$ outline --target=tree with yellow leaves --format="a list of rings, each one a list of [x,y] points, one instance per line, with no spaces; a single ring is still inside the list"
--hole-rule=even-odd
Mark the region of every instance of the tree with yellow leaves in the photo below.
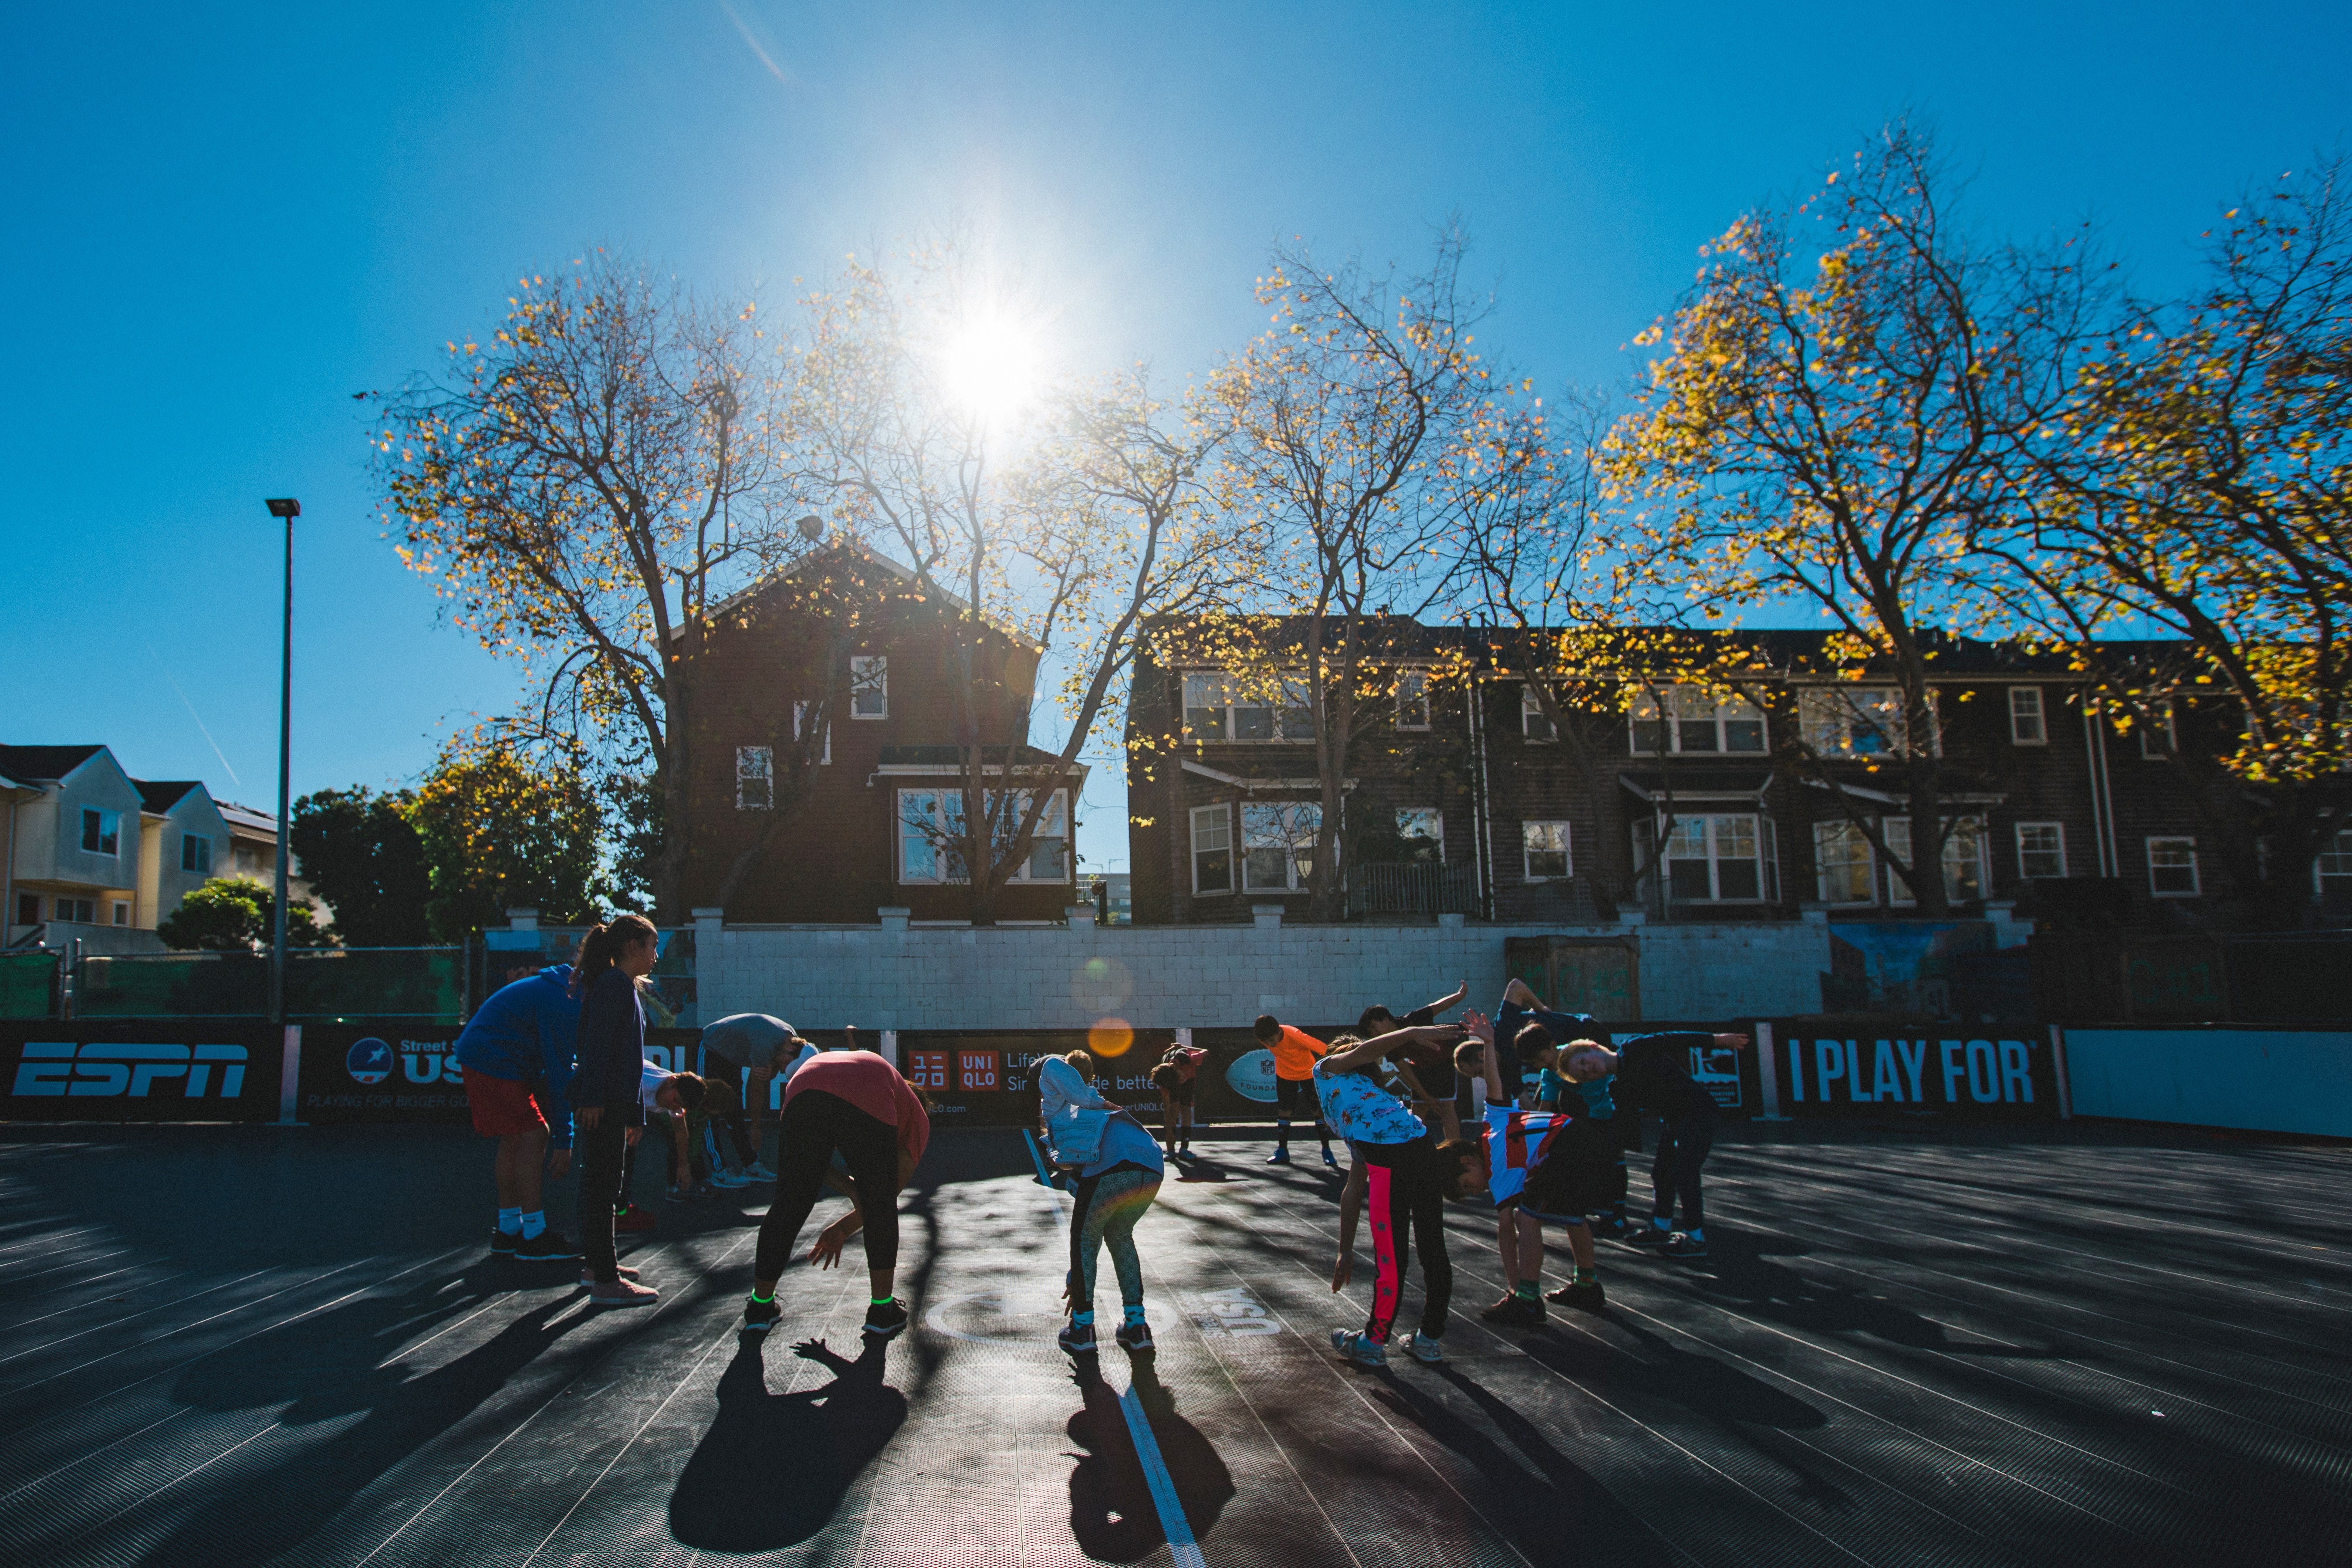
[[[1830,713],[1822,723],[1780,727],[1784,762],[1831,790],[1930,919],[1948,910],[1941,847],[1957,823],[1944,816],[1946,767],[1937,736],[1934,677],[1939,633],[1983,630],[2001,608],[1997,563],[1972,547],[1972,528],[2023,483],[2028,439],[2064,405],[2071,353],[2094,303],[2074,247],[1992,247],[1971,241],[1948,211],[1935,153],[1926,135],[1898,122],[1803,205],[1746,215],[1708,248],[1713,259],[1667,321],[1643,338],[1666,344],[1634,411],[1610,438],[1606,463],[1615,495],[1635,508],[1648,574],[1696,625],[1761,606],[1812,610],[1831,631],[1825,673],[1847,679],[1867,668],[1899,689],[1899,714]],[[1873,744],[1864,766],[1887,774],[1908,806],[1910,842],[1890,844],[1872,808],[1843,788],[1845,742],[1866,724]]]
[[[433,935],[444,942],[463,942],[488,926],[502,922],[509,907],[533,907],[551,924],[575,924],[601,918],[610,900],[601,868],[602,807],[577,755],[543,748],[538,756],[487,733],[460,736],[446,743],[404,812],[423,845],[431,886],[424,914]]]

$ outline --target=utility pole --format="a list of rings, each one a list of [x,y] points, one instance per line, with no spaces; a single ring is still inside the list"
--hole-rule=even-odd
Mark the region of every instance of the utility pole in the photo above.
[[[269,1016],[272,1026],[282,1029],[286,1024],[285,995],[290,846],[289,801],[290,768],[290,667],[292,640],[293,521],[301,512],[298,499],[283,498],[267,500],[268,512],[285,524],[283,612],[281,656],[281,704],[272,946],[269,976]]]

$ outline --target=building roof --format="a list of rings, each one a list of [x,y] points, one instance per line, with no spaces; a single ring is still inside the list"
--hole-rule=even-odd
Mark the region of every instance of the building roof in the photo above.
[[[191,791],[204,788],[201,781],[154,781],[132,780],[141,794],[144,811],[159,816],[167,813]]]
[[[796,577],[830,559],[845,554],[878,567],[903,584],[913,585],[918,580],[912,570],[857,541],[842,541],[824,545],[764,575],[711,606],[708,614],[715,620],[771,587]],[[994,616],[982,616],[987,628],[1040,653],[1043,647],[1019,630],[1006,626]],[[957,612],[968,609],[970,605],[934,579],[929,593]],[[683,635],[684,626],[674,626],[670,634],[673,639]]]
[[[102,744],[40,746],[0,745],[0,772],[26,783],[47,784],[61,781],[91,757],[106,749]]]
[[[274,841],[277,834],[277,820],[274,813],[266,813],[251,807],[226,801],[215,801],[216,805],[224,818],[233,829],[239,830]]]

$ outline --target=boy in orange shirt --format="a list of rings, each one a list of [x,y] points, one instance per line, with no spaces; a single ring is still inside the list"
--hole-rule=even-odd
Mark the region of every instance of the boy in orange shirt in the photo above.
[[[1267,1162],[1270,1165],[1291,1163],[1287,1146],[1292,1108],[1302,1098],[1315,1110],[1317,1132],[1325,1165],[1338,1167],[1312,1080],[1317,1058],[1328,1049],[1327,1044],[1280,1022],[1269,1014],[1256,1018],[1254,1032],[1258,1042],[1273,1053],[1276,1081],[1277,1147]]]

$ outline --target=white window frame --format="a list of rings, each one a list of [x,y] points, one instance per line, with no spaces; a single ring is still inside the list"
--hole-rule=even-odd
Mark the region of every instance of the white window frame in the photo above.
[[[1524,880],[1530,883],[1572,879],[1574,875],[1572,825],[1566,820],[1523,820],[1522,825],[1522,869]],[[1562,869],[1557,873],[1537,871],[1532,863],[1537,853],[1558,853],[1561,858]],[[1538,843],[1556,837],[1558,843]]]
[[[851,718],[856,721],[881,721],[888,719],[887,655],[853,656],[850,660],[851,678],[850,691]],[[872,711],[866,710],[869,698],[876,703]]]
[[[2337,829],[2332,840],[2315,856],[2313,865],[2315,894],[2325,893],[2327,879],[2352,879],[2352,828]]]
[[[2054,836],[2058,868],[2053,878],[2063,879],[2069,874],[2063,822],[2048,821],[2021,822],[2014,825],[2018,869],[2021,879],[2036,879],[2036,874],[2028,869],[2027,833],[2047,830]]]
[[[1736,695],[1717,698],[1696,687],[1682,685],[1640,690],[1628,708],[1629,746],[1633,755],[1686,754],[1714,756],[1761,757],[1769,752],[1769,730],[1765,714],[1747,699]],[[1685,747],[1684,726],[1705,723],[1712,729],[1715,744],[1711,749]],[[1731,724],[1755,724],[1758,744],[1735,750],[1728,745]],[[1643,746],[1641,731],[1643,724],[1659,724],[1665,751]],[[1659,713],[1661,695],[1664,699],[1664,718]]]
[[[131,924],[132,905],[129,900],[110,900],[110,924],[117,928],[129,928]]]
[[[2009,689],[2009,704],[2011,741],[2013,745],[2029,746],[2047,745],[2049,737],[2046,707],[2043,689],[2041,686],[2013,686]]]
[[[923,839],[936,868],[945,862],[947,874],[919,875],[911,872],[908,850],[922,832],[908,817],[909,801],[929,801],[934,804],[923,812],[941,837],[961,829],[963,801],[961,787],[953,784],[900,789],[895,791],[894,856],[897,883],[910,886],[961,886],[970,884],[968,868],[955,875],[961,852],[944,841]],[[1068,791],[1056,790],[1032,839],[1032,858],[1006,879],[1008,885],[1037,886],[1073,885],[1075,875],[1074,839],[1069,832]],[[1058,877],[1039,877],[1031,870],[1041,840],[1057,840],[1062,844],[1063,871]],[[999,826],[1013,828],[1028,808],[1030,791],[1017,791]],[[1000,795],[994,790],[983,794],[983,810],[994,813]],[[1064,830],[1057,834],[1045,831],[1056,826]]]
[[[1426,731],[1432,728],[1431,707],[1427,671],[1418,669],[1406,669],[1398,671],[1396,681],[1394,729],[1402,731]]]
[[[1242,744],[1303,744],[1313,742],[1311,696],[1303,675],[1279,677],[1278,689],[1269,700],[1247,697],[1237,691],[1238,681],[1227,672],[1197,669],[1183,672],[1182,705],[1185,739]],[[1240,736],[1237,712],[1265,713],[1265,735]],[[1215,728],[1208,731],[1194,725],[1192,716],[1196,712],[1216,714]],[[1196,702],[1196,696],[1215,700]],[[1286,714],[1297,716],[1286,722]]]
[[[1301,862],[1321,838],[1320,804],[1313,802],[1250,802],[1240,805],[1240,843],[1238,859],[1241,890],[1247,893],[1285,894],[1305,891],[1306,877]],[[1284,885],[1260,886],[1250,877],[1250,854],[1272,849],[1283,850],[1286,881]],[[1283,837],[1279,842],[1252,843],[1254,834],[1263,835],[1265,814],[1275,814]],[[1311,815],[1314,820],[1307,837],[1302,838],[1297,830],[1300,819]]]
[[[2168,762],[2179,748],[2176,712],[2168,702],[2160,716],[2165,745],[2151,746],[2151,742],[2158,731],[2156,724],[2143,721],[2137,726],[2140,756],[2144,761]]]
[[[1009,885],[1040,886],[1048,885],[1075,885],[1075,847],[1068,816],[1068,791],[1056,789],[1040,817],[1031,843],[1030,858],[1007,879]],[[1036,857],[1043,846],[1055,842],[1060,843],[1062,869],[1057,876],[1038,876],[1034,871]],[[1028,809],[1034,791],[1014,791],[1014,802],[1005,826],[1014,830]]]
[[[207,835],[183,833],[182,871],[186,874],[211,875],[213,841]],[[192,866],[191,860],[200,862]]]
[[[2201,896],[2201,877],[2194,837],[2186,836],[2150,836],[2145,841],[2150,896],[2154,898],[2193,898]],[[2159,846],[2185,846],[2189,886],[2185,889],[2165,889],[2158,886],[2158,851]],[[2177,866],[2166,869],[2179,869]]]
[[[1416,837],[1433,844],[1437,851],[1437,864],[1444,864],[1444,821],[1442,808],[1435,806],[1402,806],[1394,809],[1399,837],[1409,842]],[[1424,834],[1409,832],[1409,826],[1424,826],[1433,828],[1433,833]]]
[[[1195,897],[1225,897],[1239,891],[1239,866],[1236,855],[1232,803],[1221,804],[1194,807],[1189,812],[1190,852],[1192,875],[1192,892]],[[1221,853],[1225,856],[1225,887],[1204,889],[1201,879],[1202,855]],[[1203,843],[1203,827],[1216,842]]]
[[[52,899],[52,919],[62,923],[96,924],[94,900],[59,896]]]
[[[1806,687],[1799,691],[1800,732],[1808,747],[1823,756],[1890,757],[1913,753],[1900,688],[1838,685]],[[1928,754],[1941,756],[1939,700],[1935,688],[1927,692]],[[1855,731],[1863,726],[1878,732],[1888,742],[1885,749],[1864,750],[1854,747]]]
[[[1533,681],[1522,685],[1522,701],[1520,712],[1522,735],[1531,744],[1549,744],[1558,742],[1557,731],[1544,712],[1537,689]]]
[[[1677,813],[1670,831],[1659,841],[1654,872],[1662,899],[1668,904],[1751,905],[1773,902],[1776,892],[1777,847],[1772,839],[1773,820],[1758,812]],[[1757,894],[1751,897],[1723,897],[1720,867],[1727,862],[1746,862],[1749,858],[1721,855],[1718,840],[1727,833],[1723,824],[1744,820],[1751,824],[1756,848]],[[1674,897],[1672,862],[1676,858],[1708,866],[1709,897],[1682,900]],[[1668,851],[1675,832],[1693,823],[1701,824],[1706,857],[1672,857]]]
[[[772,749],[766,746],[739,745],[736,749],[736,807],[739,811],[772,809],[774,803],[774,769]]]
[[[812,703],[805,701],[796,701],[793,706],[793,734],[796,743],[803,738],[803,725],[806,713]],[[833,760],[831,753],[831,726],[829,719],[824,727],[821,753],[817,761],[819,765],[830,764]]]
[[[1837,908],[1874,907],[1879,901],[1879,854],[1860,825],[1848,818],[1812,824],[1818,900]],[[1864,891],[1863,897],[1839,897],[1832,885],[1830,850],[1833,843],[1842,853],[1837,864],[1845,868],[1860,866]],[[1858,848],[1861,857],[1857,862],[1853,857],[1852,851]]]
[[[80,847],[84,853],[119,859],[121,851],[121,812],[86,806],[82,810]],[[109,838],[113,841],[110,847],[108,844]]]
[[[1989,848],[1989,825],[1982,814],[1964,813],[1948,820],[1952,824],[1940,844],[1939,859],[1948,904],[1979,900],[1993,897]],[[1887,866],[1883,884],[1886,903],[1893,908],[1915,908],[1916,901],[1914,890],[1890,862]],[[1976,850],[1975,866],[1978,891],[1971,896],[1958,886],[1958,874],[1966,857],[1955,857],[1955,847],[1963,843],[1963,830],[1971,833]],[[1891,845],[1900,842],[1916,859],[1910,838],[1910,819],[1906,816],[1890,816],[1881,819],[1882,837]]]

